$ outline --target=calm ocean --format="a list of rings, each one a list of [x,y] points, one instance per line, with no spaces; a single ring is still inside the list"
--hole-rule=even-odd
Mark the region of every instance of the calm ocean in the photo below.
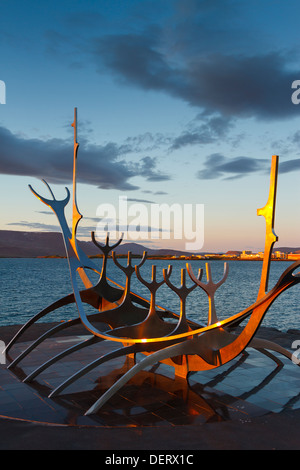
[[[32,316],[56,300],[72,292],[67,259],[0,259],[0,291],[1,307],[0,326],[12,324],[23,324]],[[228,261],[229,267],[229,274],[227,280],[218,290],[215,299],[218,319],[224,319],[244,309],[256,300],[259,285],[262,263],[258,261]],[[282,331],[286,331],[291,328],[300,329],[300,286],[296,285],[279,296],[267,313],[263,321],[262,326],[274,327]],[[201,288],[196,288],[189,296],[187,302],[187,313],[189,318],[206,324],[208,307],[207,296]],[[179,300],[175,293],[164,285],[157,291],[157,303],[177,312],[179,311]],[[59,309],[40,320],[46,322],[65,320],[77,317],[77,310],[75,304]],[[170,261],[164,260],[147,260],[140,271],[145,280],[150,280],[152,263],[157,266],[157,280],[162,279],[162,269],[167,268]],[[292,263],[287,261],[271,262],[269,289],[273,287],[285,269]],[[180,286],[180,270],[185,267],[186,261],[172,261],[173,268],[171,280],[176,286]],[[108,277],[124,285],[124,275],[109,259],[108,268]],[[224,266],[223,261],[213,260],[211,264],[212,275],[215,282],[222,277]],[[149,300],[149,293],[146,287],[140,284],[134,275],[132,279],[132,289]],[[205,269],[205,261],[200,260],[191,262],[195,275],[200,267],[204,268],[204,272],[202,280],[206,281]],[[191,286],[191,282],[187,274],[187,283]],[[97,264],[101,265],[101,260],[94,260]],[[95,283],[98,278],[94,275]]]

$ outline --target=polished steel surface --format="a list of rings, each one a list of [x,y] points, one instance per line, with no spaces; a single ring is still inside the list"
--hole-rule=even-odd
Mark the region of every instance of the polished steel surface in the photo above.
[[[274,230],[275,216],[276,197],[277,189],[278,167],[279,157],[273,154],[272,159],[270,177],[270,181],[269,194],[267,202],[265,206],[257,210],[257,215],[265,217],[266,228],[265,243],[263,263],[262,269],[261,278],[257,300],[264,296],[268,289],[268,284],[270,265],[272,250],[275,242],[279,240]]]
[[[278,239],[274,231],[275,209],[278,167],[278,156],[272,156],[269,193],[267,204],[256,212],[264,217],[266,224],[265,247],[261,278],[256,302],[244,310],[223,320],[218,319],[214,299],[215,293],[228,278],[228,264],[224,263],[224,276],[217,282],[213,282],[210,263],[206,264],[207,283],[202,281],[202,270],[195,276],[189,263],[186,270],[193,284],[187,287],[185,268],[181,273],[181,286],[176,288],[176,281],[171,282],[172,266],[163,271],[163,281],[156,282],[156,266],[152,266],[152,278],[150,282],[144,280],[140,269],[146,261],[146,252],[136,266],[132,266],[132,254],[128,252],[127,265],[121,265],[114,250],[122,242],[122,238],[110,246],[108,234],[104,245],[99,243],[92,232],[92,240],[103,254],[102,271],[93,262],[78,246],[76,236],[78,224],[82,218],[77,202],[77,157],[79,145],[77,141],[77,112],[75,108],[73,126],[74,132],[72,230],[68,226],[64,211],[70,199],[69,189],[65,199],[57,200],[48,184],[44,181],[52,197],[48,199],[40,195],[30,186],[31,191],[56,214],[61,228],[68,260],[73,293],[59,300],[32,317],[9,343],[6,349],[7,353],[18,344],[22,335],[31,325],[51,311],[69,303],[76,303],[77,315],[52,328],[22,349],[11,361],[8,367],[10,371],[15,370],[28,359],[28,355],[52,339],[53,335],[77,325],[82,325],[88,337],[55,354],[35,367],[22,378],[24,382],[31,383],[51,368],[59,366],[63,360],[79,353],[84,354],[85,350],[94,351],[89,357],[89,361],[70,374],[48,391],[49,399],[56,399],[68,387],[72,386],[97,367],[111,364],[115,360],[126,360],[131,364],[114,378],[107,388],[85,411],[85,416],[95,414],[124,387],[129,380],[135,380],[138,373],[161,364],[172,366],[176,376],[187,379],[189,374],[213,370],[229,364],[242,354],[246,354],[246,347],[254,348],[264,354],[271,354],[266,350],[276,352],[292,360],[292,353],[269,340],[257,339],[255,335],[268,309],[280,294],[300,282],[300,273],[294,273],[300,266],[299,260],[286,269],[274,287],[268,292],[268,281],[272,249]],[[208,296],[208,325],[201,325],[189,320],[185,305],[188,294],[199,286]],[[180,313],[172,312],[166,308],[156,305],[156,292],[164,283],[180,298]],[[107,258],[111,251],[114,264],[127,276],[125,286],[120,286],[106,277]],[[150,291],[150,302],[131,290],[131,279],[133,275]],[[97,283],[93,284],[89,277],[90,269],[99,275]],[[84,306],[86,302],[97,311],[87,316]],[[78,275],[86,288],[79,290]],[[247,324],[237,332],[236,327],[246,320]],[[107,343],[113,347],[107,349]],[[138,353],[142,357],[136,360]]]

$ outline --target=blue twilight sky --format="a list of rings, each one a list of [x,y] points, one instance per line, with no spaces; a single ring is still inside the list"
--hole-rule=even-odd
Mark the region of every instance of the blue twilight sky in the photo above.
[[[0,104],[0,162],[1,230],[59,230],[55,216],[30,193],[28,184],[46,196],[48,189],[39,181],[46,178],[58,198],[63,197],[65,184],[72,190],[73,131],[71,127],[74,107],[78,107],[78,205],[85,218],[80,224],[79,237],[86,237],[97,225],[97,206],[106,203],[118,208],[119,196],[127,196],[128,204],[143,203],[150,213],[151,203],[204,204],[204,244],[199,251],[260,250],[264,247],[265,222],[255,211],[267,202],[271,156],[278,153],[280,160],[275,230],[279,238],[278,246],[300,247],[300,107],[292,103],[292,82],[300,79],[299,0],[100,0],[68,1],[0,0],[0,79],[6,83],[6,104]],[[185,247],[180,240],[148,240],[142,242],[148,246]],[[150,215],[145,225],[153,224]]]

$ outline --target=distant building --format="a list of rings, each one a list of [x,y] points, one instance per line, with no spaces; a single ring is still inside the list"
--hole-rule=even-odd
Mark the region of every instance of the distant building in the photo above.
[[[236,258],[240,256],[241,255],[241,251],[229,250],[231,251],[227,251],[223,256],[225,257]]]
[[[278,251],[275,251],[274,256],[275,259],[288,259],[288,255],[286,253]]]
[[[253,252],[249,250],[244,250],[241,255],[240,258],[243,259],[254,259],[259,258],[259,255],[255,253],[251,253]]]

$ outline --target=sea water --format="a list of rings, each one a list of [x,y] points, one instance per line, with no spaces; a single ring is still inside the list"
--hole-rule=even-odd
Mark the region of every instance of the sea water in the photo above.
[[[1,258],[0,263],[0,325],[23,324],[34,315],[52,303],[66,295],[72,293],[72,286],[69,273],[68,261],[64,259],[47,258],[33,259],[24,259]],[[227,318],[239,312],[255,302],[259,287],[262,265],[262,261],[244,261],[230,260],[227,280],[220,286],[215,295],[215,300],[217,315],[220,320]],[[292,287],[278,297],[265,315],[262,325],[276,328],[282,331],[286,331],[291,328],[300,329],[300,284]],[[186,262],[190,262],[193,270],[196,275],[199,268],[203,269],[202,281],[206,282],[205,260],[153,260],[149,259],[140,269],[141,276],[147,281],[151,280],[152,263],[156,265],[157,281],[163,280],[163,270],[171,263],[173,268],[170,280],[175,286],[180,287],[181,283],[181,269],[186,267]],[[187,299],[186,308],[188,318],[202,324],[207,324],[208,302],[207,294],[198,286],[190,294]],[[180,309],[180,301],[175,292],[163,284],[157,292],[157,304],[178,313]],[[79,316],[75,303],[56,310],[43,317],[40,321],[47,322],[68,320]],[[273,261],[271,264],[268,289],[272,288],[286,268],[293,263],[289,261]],[[125,275],[109,258],[107,276],[123,286],[125,282]],[[220,260],[210,260],[212,277],[215,283],[222,278],[224,269],[224,261]],[[134,273],[132,277],[132,290],[147,299],[151,298],[148,289],[138,281]],[[92,270],[89,274],[94,284],[97,282],[98,276]],[[88,314],[95,312],[90,306],[83,304]],[[102,259],[94,259],[95,264],[101,269]],[[186,284],[191,287],[192,282],[186,272]],[[120,259],[120,264],[125,264],[127,259]],[[139,259],[133,259],[132,264],[138,263]]]

